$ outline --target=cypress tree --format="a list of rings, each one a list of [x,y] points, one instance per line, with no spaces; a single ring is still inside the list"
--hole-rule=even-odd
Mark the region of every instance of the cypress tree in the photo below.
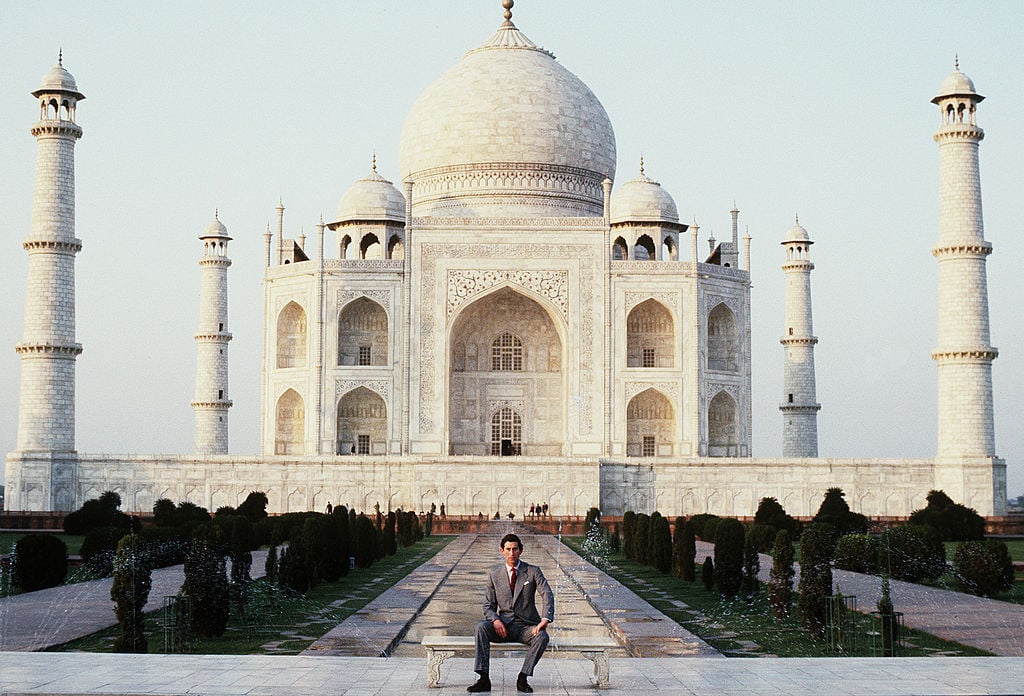
[[[739,591],[741,586],[743,561],[744,533],[743,525],[738,520],[730,518],[723,518],[716,529],[714,557],[715,577],[715,585],[723,597],[734,597]]]
[[[645,513],[641,513],[637,515],[636,528],[634,535],[633,561],[646,566],[649,562],[650,538],[650,517]]]
[[[202,638],[211,638],[223,635],[228,620],[230,596],[225,557],[228,552],[221,528],[208,524],[197,529],[185,558],[184,569],[184,583],[180,592],[189,597],[192,605],[191,618],[193,635]]]
[[[634,560],[633,551],[636,520],[636,513],[631,510],[627,510],[623,515],[622,532],[623,536],[622,543],[622,549],[625,556],[630,560]]]
[[[148,645],[145,630],[143,609],[148,599],[151,587],[151,569],[141,537],[136,534],[125,535],[119,542],[113,562],[113,580],[110,592],[111,598],[115,603],[115,612],[120,628],[120,634],[114,639],[113,651],[119,653],[147,653]]]
[[[335,518],[338,526],[339,550],[339,555],[341,560],[340,569],[340,577],[344,577],[348,575],[350,568],[350,559],[352,555],[352,547],[350,521],[350,516],[345,506],[341,505],[334,508],[333,515]]]
[[[794,562],[795,552],[793,543],[788,530],[783,529],[778,532],[775,539],[773,550],[773,563],[770,575],[769,588],[769,605],[773,615],[778,619],[783,619],[789,616],[792,602],[793,582],[795,575]]]
[[[672,539],[672,571],[674,576],[678,578],[683,576],[683,548],[684,540],[683,529],[685,525],[685,518],[681,516],[676,516],[674,523],[674,533]]]
[[[702,582],[706,589],[710,591],[715,585],[715,571],[714,564],[710,556],[706,556],[702,566]]]
[[[651,564],[661,573],[669,573],[672,568],[672,538],[668,520],[659,514],[653,521],[652,540],[652,555]]]
[[[696,577],[695,559],[696,551],[696,541],[694,529],[691,522],[687,521],[683,526],[682,535],[682,551],[681,574],[682,579],[691,582],[695,581]]]
[[[372,521],[364,515],[358,515],[353,533],[353,551],[356,567],[361,568],[369,568],[375,560],[375,538],[376,531]]]
[[[798,608],[802,624],[812,637],[819,640],[824,638],[827,625],[827,601],[832,592],[832,576],[831,563],[832,559],[833,531],[829,526],[816,524],[807,526],[801,538],[801,554]]]
[[[755,597],[759,589],[758,574],[760,570],[759,547],[754,525],[747,530],[744,545],[741,590],[742,594],[749,602]]]
[[[385,554],[390,556],[395,554],[397,550],[396,535],[396,514],[388,511],[383,533],[383,545]]]

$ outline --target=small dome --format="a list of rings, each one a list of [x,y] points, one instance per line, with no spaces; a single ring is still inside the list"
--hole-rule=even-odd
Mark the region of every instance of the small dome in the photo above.
[[[975,86],[973,82],[968,76],[961,72],[957,66],[954,70],[942,83],[940,87],[939,93],[931,102],[936,103],[942,99],[952,97],[972,97],[976,101],[980,101],[984,99],[981,95],[977,94]]]
[[[630,222],[663,222],[678,223],[679,219],[676,204],[671,195],[661,187],[659,183],[646,176],[641,167],[641,175],[623,184],[611,198],[611,220],[612,224]]]
[[[86,97],[79,92],[74,77],[59,63],[43,76],[40,87],[31,94],[38,97],[42,93],[62,92],[72,94],[78,100],[82,100]]]
[[[338,205],[336,223],[352,221],[382,221],[405,222],[406,202],[404,195],[389,181],[380,175],[375,165],[368,176],[358,181],[344,193]]]
[[[211,237],[226,238],[230,239],[226,228],[219,219],[219,213],[215,213],[215,218],[208,224],[200,238],[207,238]]]
[[[797,220],[787,232],[783,241],[782,244],[786,244],[796,242],[802,242],[809,245],[813,243],[806,229],[801,226]]]

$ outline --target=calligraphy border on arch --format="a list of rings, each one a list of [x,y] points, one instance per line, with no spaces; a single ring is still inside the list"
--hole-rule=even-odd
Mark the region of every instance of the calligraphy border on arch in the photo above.
[[[627,314],[637,305],[649,299],[653,299],[664,305],[674,313],[677,313],[680,302],[680,292],[657,292],[625,291],[625,308]]]
[[[674,400],[676,409],[680,408],[680,387],[678,382],[648,382],[628,381],[625,385],[625,400],[627,404],[633,397],[649,388],[653,388],[668,396]]]
[[[564,319],[568,322],[568,270],[546,271],[533,271],[510,269],[479,270],[467,269],[449,269],[447,280],[447,318],[449,319],[460,306],[478,295],[495,286],[505,282],[523,287],[550,300],[558,309]]]
[[[338,308],[343,308],[356,299],[362,297],[366,297],[382,305],[386,312],[389,312],[392,295],[392,290],[388,289],[367,289],[363,290],[337,289],[336,301]]]
[[[433,399],[436,380],[436,359],[434,348],[435,326],[434,313],[430,310],[438,304],[436,266],[438,259],[523,258],[538,257],[541,251],[546,258],[587,258],[594,248],[589,245],[565,244],[539,245],[528,247],[516,244],[499,244],[481,245],[424,243],[420,249],[421,279],[419,310],[420,330],[419,431],[423,435],[434,431]],[[593,433],[593,405],[590,396],[594,380],[593,357],[594,312],[581,312],[579,317],[580,333],[580,372],[581,392],[588,395],[579,412],[579,428],[581,436]],[[582,297],[592,297],[597,290],[593,264],[582,263],[580,268],[579,290]]]
[[[364,380],[340,379],[335,381],[335,400],[339,399],[353,389],[362,386],[376,393],[383,398],[390,409],[392,390],[392,386],[390,380]]]

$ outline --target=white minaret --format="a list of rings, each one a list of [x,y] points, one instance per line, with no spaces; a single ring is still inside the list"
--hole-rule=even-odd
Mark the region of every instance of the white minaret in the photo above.
[[[32,93],[39,102],[40,118],[30,129],[38,142],[31,229],[23,244],[29,256],[23,339],[15,348],[21,357],[21,383],[17,450],[24,452],[72,453],[75,449],[75,381],[76,359],[83,349],[75,339],[75,259],[83,244],[75,236],[75,177],[74,154],[76,142],[84,133],[75,121],[77,103],[85,98],[59,57],[58,64],[44,76],[40,87]]]
[[[782,266],[786,278],[785,301],[785,332],[780,341],[784,348],[784,400],[780,406],[783,416],[783,457],[818,457],[817,414],[821,407],[816,401],[814,346],[818,340],[813,334],[810,275],[814,267],[809,257],[809,250],[813,242],[806,231],[797,220],[782,242],[786,252],[786,261]]]
[[[993,247],[984,238],[978,151],[985,132],[976,125],[976,107],[985,98],[976,93],[974,83],[960,71],[957,63],[953,73],[942,83],[939,94],[931,101],[940,108],[942,123],[933,136],[939,146],[940,170],[939,240],[932,252],[938,261],[938,344],[932,355],[938,366],[938,458],[957,459],[963,457],[993,457],[995,453],[991,367],[999,352],[990,345],[986,260]]]
[[[194,448],[196,454],[228,454],[228,409],[233,405],[228,396],[228,343],[233,337],[228,331],[227,316],[227,271],[231,264],[227,254],[227,246],[230,239],[225,228],[215,213],[215,218],[200,236],[203,243],[203,253],[199,262],[202,272],[201,282],[199,327],[195,337],[197,344],[197,361],[194,400],[191,404],[194,410]]]

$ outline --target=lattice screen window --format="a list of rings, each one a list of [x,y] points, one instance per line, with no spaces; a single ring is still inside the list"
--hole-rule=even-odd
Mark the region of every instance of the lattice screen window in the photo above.
[[[642,445],[642,456],[648,457],[655,456],[655,436],[643,436]]]
[[[492,345],[492,353],[491,370],[496,371],[523,371],[523,345],[521,339],[507,332],[496,339]]]
[[[357,454],[370,454],[370,436],[367,434],[359,434],[357,437]]]

